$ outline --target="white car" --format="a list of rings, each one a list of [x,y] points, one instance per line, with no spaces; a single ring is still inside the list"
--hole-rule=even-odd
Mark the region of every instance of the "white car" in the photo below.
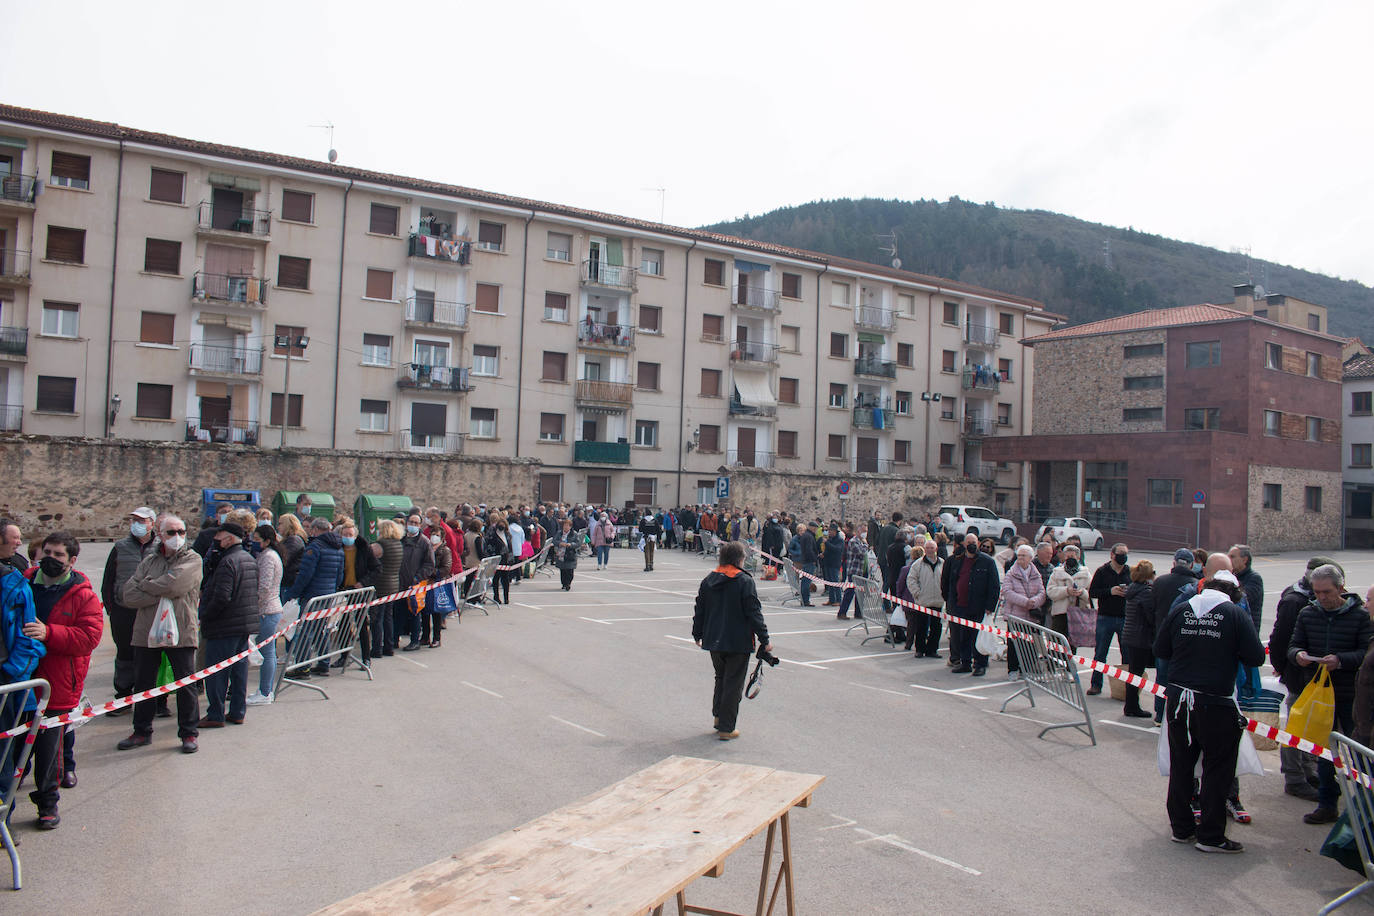
[[[1051,517],[1037,530],[1034,540],[1037,544],[1046,532],[1051,533],[1057,543],[1064,543],[1071,535],[1076,535],[1085,549],[1103,549],[1104,541],[1101,532],[1084,519],[1077,517]]]
[[[950,538],[961,538],[970,532],[980,537],[990,536],[1002,543],[1009,543],[1017,534],[1015,523],[983,507],[982,506],[941,506],[937,512],[945,526]]]

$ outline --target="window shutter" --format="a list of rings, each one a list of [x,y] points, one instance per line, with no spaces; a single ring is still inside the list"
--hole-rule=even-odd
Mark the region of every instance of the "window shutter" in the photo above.
[[[540,474],[538,480],[538,500],[543,501],[559,502],[562,498],[562,474]]]
[[[76,263],[84,263],[84,252],[85,230],[52,226],[48,226],[46,257],[49,260]]]
[[[175,314],[143,311],[141,315],[140,342],[167,345],[172,345],[174,340]]]
[[[492,284],[477,283],[476,288],[476,299],[475,310],[490,313],[496,313],[499,309],[499,297],[500,287]]]
[[[396,207],[373,203],[371,207],[369,229],[370,233],[393,236],[397,234],[399,217],[399,209]]]
[[[137,390],[135,416],[142,418],[157,419],[171,419],[173,387],[169,385],[138,383]]]
[[[783,403],[793,404],[797,403],[797,396],[798,380],[794,378],[785,378],[780,378],[779,397],[779,401]]]
[[[718,315],[708,315],[703,315],[703,337],[717,340],[722,339],[723,317]]]
[[[657,390],[659,386],[659,367],[658,363],[638,362],[637,387],[649,390]]]
[[[309,286],[310,260],[282,255],[279,259],[277,285],[284,288],[308,290]]]
[[[366,298],[389,300],[393,298],[393,271],[368,268],[366,274],[366,289],[365,294]]]
[[[314,195],[310,193],[291,190],[283,190],[281,215],[283,219],[309,223],[313,221],[313,203]]]
[[[715,452],[719,451],[719,427],[714,425],[701,425],[700,430],[699,441],[698,446],[700,450],[708,452]]]
[[[148,238],[145,243],[145,261],[144,270],[148,272],[172,274],[180,273],[181,242],[177,241]]]
[[[563,414],[541,413],[540,426],[540,437],[546,439],[561,439],[563,431]]]
[[[566,376],[566,354],[544,350],[543,357],[543,364],[542,379],[551,380],[564,381]]]
[[[53,177],[61,178],[89,183],[90,171],[90,156],[54,151],[52,155],[51,166],[51,173]]]
[[[156,201],[175,203],[179,204],[184,202],[184,173],[156,168],[151,168],[149,198]]]
[[[796,457],[797,435],[796,431],[779,431],[778,436],[778,450],[780,457]]]
[[[479,222],[478,244],[500,250],[503,246],[505,224],[484,222]]]
[[[76,378],[44,376],[40,375],[37,380],[36,410],[69,413],[75,412]]]

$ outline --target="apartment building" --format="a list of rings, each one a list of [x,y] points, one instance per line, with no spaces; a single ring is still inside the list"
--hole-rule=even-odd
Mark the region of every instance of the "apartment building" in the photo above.
[[[1029,429],[1033,350],[1019,341],[1049,330],[1058,319],[1033,300],[817,253],[420,180],[158,134],[60,115],[0,106],[0,426],[9,431],[58,436],[107,436],[263,448],[283,446],[531,458],[541,461],[540,498],[643,505],[706,501],[721,467],[750,466],[805,471],[971,477],[994,480],[999,508],[1020,504],[1021,474],[984,457],[984,441]]]
[[[1374,354],[1356,340],[1359,349],[1345,361],[1343,368],[1343,404],[1345,411],[1342,447],[1344,470],[1344,531],[1343,546],[1349,548],[1374,548]]]

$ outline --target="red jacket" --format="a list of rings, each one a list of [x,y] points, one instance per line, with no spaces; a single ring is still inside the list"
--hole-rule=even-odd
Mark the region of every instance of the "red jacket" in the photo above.
[[[457,532],[446,523],[441,522],[438,527],[438,532],[443,538],[446,545],[455,559],[461,557],[463,548],[463,541]],[[426,536],[431,536],[437,530],[431,525],[426,527],[425,532]]]
[[[46,623],[48,631],[45,641],[46,653],[32,676],[49,680],[52,692],[48,706],[50,710],[66,710],[75,708],[80,701],[92,653],[99,644],[103,633],[103,606],[86,576],[73,570],[76,580],[65,592],[50,612]],[[25,575],[31,583],[37,570],[34,566]]]

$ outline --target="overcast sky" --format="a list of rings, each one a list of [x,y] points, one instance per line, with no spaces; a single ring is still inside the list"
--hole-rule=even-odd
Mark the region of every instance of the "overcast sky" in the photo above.
[[[1374,284],[1370,93],[1374,3],[1230,0],[1120,4],[1096,2],[844,3],[553,3],[549,2],[309,3],[245,0],[230,4],[66,1],[60,20],[47,3],[8,4],[0,47],[0,98],[9,103],[298,156],[325,158],[328,132],[309,126],[332,120],[341,163],[656,220],[662,204],[666,222],[690,226],[833,197],[960,198],[1015,208],[1045,209],[1228,249],[1248,247],[1258,257]]]

